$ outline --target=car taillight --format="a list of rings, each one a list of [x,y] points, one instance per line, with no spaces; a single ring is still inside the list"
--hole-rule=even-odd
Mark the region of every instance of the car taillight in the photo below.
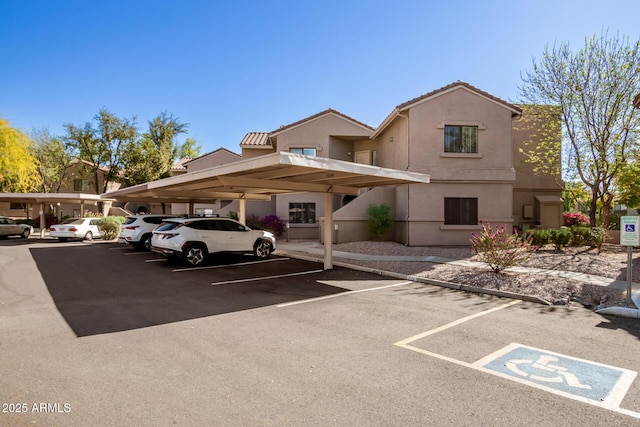
[[[140,227],[138,226],[127,226],[123,228],[130,230],[134,230]]]
[[[71,227],[70,229],[69,227],[69,231],[74,232],[78,231],[79,230],[75,227]]]
[[[178,235],[178,233],[165,233],[167,234],[162,234],[162,238],[165,239],[169,239]]]
[[[55,227],[50,227],[49,231],[55,231]]]

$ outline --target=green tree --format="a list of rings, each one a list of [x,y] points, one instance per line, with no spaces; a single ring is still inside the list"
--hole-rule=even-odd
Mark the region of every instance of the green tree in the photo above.
[[[148,122],[149,128],[139,141],[130,141],[125,157],[124,184],[132,185],[164,178],[170,176],[171,167],[183,152],[195,149],[195,147],[180,145],[175,141],[178,135],[186,132],[188,124],[182,123],[170,113],[164,112]]]
[[[12,127],[6,119],[0,118],[0,192],[28,192],[37,190],[41,183],[38,173],[39,161],[31,154],[31,147],[32,143],[28,136],[19,130]]]
[[[95,189],[97,195],[106,192],[110,183],[122,181],[121,175],[124,167],[124,158],[126,154],[126,150],[134,144],[138,136],[135,117],[129,119],[117,117],[105,109],[101,109],[94,119],[96,127],[87,122],[82,128],[71,124],[64,125],[67,133],[65,140],[73,149],[75,154],[78,158],[87,162],[87,168],[94,177]],[[100,188],[100,171],[104,171],[104,180]]]
[[[640,206],[640,150],[634,150],[631,160],[624,164],[617,180],[618,188],[618,194],[617,201],[620,203],[633,208]]]
[[[542,58],[533,62],[533,68],[524,74],[520,94],[525,104],[556,105],[561,108],[563,130],[565,171],[569,180],[578,179],[588,187],[591,201],[589,214],[592,224],[596,224],[598,201],[602,207],[601,223],[605,226],[613,204],[617,179],[636,142],[640,115],[633,110],[632,97],[640,91],[640,40],[630,44],[628,37],[610,37],[604,30],[599,37],[595,35],[585,41],[584,47],[574,53],[567,42],[553,47],[545,46]],[[546,148],[543,140],[540,149],[529,149],[529,161],[539,165],[552,163],[557,154]]]
[[[198,143],[194,138],[187,138],[184,143],[180,146],[178,159],[192,159],[198,157],[201,153],[201,147]]]
[[[33,152],[39,163],[38,172],[41,179],[43,192],[58,193],[62,185],[68,177],[71,167],[77,160],[73,157],[69,148],[61,139],[51,136],[48,129],[43,128],[39,129],[34,129],[31,133],[31,138],[33,142]]]

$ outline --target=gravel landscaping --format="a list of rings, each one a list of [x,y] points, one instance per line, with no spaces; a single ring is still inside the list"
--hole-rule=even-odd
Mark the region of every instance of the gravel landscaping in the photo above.
[[[387,261],[364,261],[349,259],[342,259],[336,256],[335,260],[377,269],[487,289],[492,289],[536,297],[551,304],[572,305],[581,305],[588,308],[599,308],[613,306],[626,306],[626,291],[609,287],[590,284],[575,278],[570,279],[538,274],[518,273],[508,271],[501,274],[494,274],[489,268],[483,269],[456,265],[425,262]],[[618,280],[626,281],[627,269],[627,248],[617,245],[604,245],[601,252],[587,247],[568,247],[560,251],[548,245],[539,250],[522,266],[589,274]],[[394,242],[376,242],[367,241],[335,244],[333,250],[373,255],[414,256],[434,256],[458,260],[481,261],[471,250],[469,246],[408,247]],[[640,260],[637,256],[640,252],[635,250],[633,260],[633,282],[640,283]]]

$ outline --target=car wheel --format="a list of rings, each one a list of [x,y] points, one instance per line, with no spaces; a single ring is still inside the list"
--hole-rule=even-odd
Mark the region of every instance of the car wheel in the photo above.
[[[269,257],[272,251],[272,248],[271,243],[266,240],[258,240],[254,246],[254,254],[256,258],[261,259],[265,259]]]
[[[191,244],[186,247],[183,252],[183,261],[188,265],[194,267],[202,265],[204,263],[206,256],[206,251],[201,245],[195,244]]]
[[[93,235],[91,231],[89,231],[85,234],[84,239],[84,240],[91,241],[93,240]]]
[[[148,251],[151,251],[151,241],[152,235],[150,234],[148,234],[144,236],[143,235],[141,249]]]
[[[24,230],[20,237],[23,238],[28,238],[30,234],[30,230],[28,229],[24,229]]]

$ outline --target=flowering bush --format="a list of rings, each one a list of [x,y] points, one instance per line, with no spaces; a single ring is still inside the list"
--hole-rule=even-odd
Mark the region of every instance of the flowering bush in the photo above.
[[[471,243],[472,250],[479,256],[481,260],[489,265],[493,272],[498,273],[508,268],[527,261],[538,248],[532,244],[532,236],[524,236],[521,237],[516,234],[507,233],[504,226],[500,227],[495,231],[492,229],[490,224],[482,224],[482,232],[478,235],[472,232]]]
[[[568,213],[564,213],[563,216],[564,225],[568,227],[575,226],[575,225],[580,226],[590,226],[590,218],[585,215],[581,213],[577,212],[570,212]]]
[[[277,237],[284,235],[286,231],[286,225],[278,216],[274,215],[268,215],[260,219],[256,214],[251,214],[246,217],[246,224],[249,228],[254,229],[259,229],[266,230],[271,232]]]

